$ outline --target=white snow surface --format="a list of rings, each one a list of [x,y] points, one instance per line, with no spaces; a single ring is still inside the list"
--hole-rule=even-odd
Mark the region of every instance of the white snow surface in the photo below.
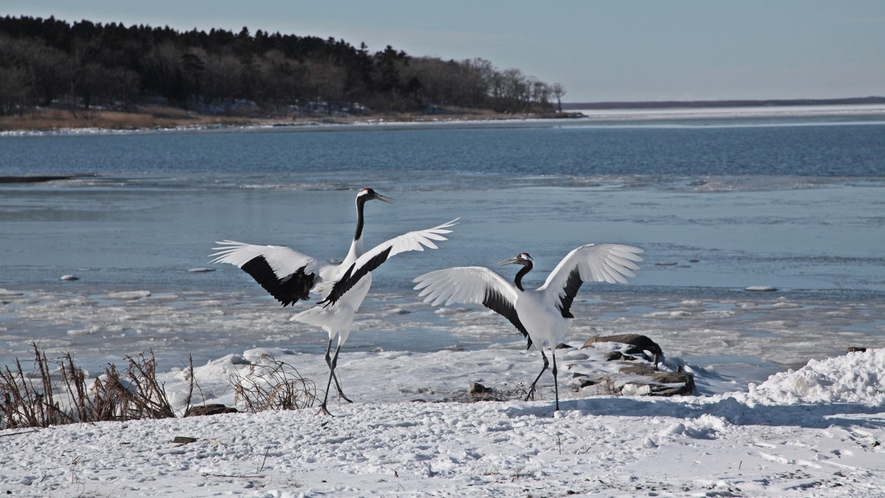
[[[524,343],[477,351],[343,353],[338,362],[343,389],[355,403],[331,402],[332,417],[316,415],[316,407],[297,410],[74,425],[0,431],[0,492],[15,496],[200,496],[233,495],[255,497],[340,496],[794,496],[882,496],[885,492],[885,420],[883,416],[885,348],[810,362],[799,370],[780,373],[744,392],[669,398],[606,395],[590,387],[575,392],[570,383],[574,372],[612,373],[620,364],[599,359],[618,344],[558,351],[561,411],[553,414],[552,379],[548,371],[540,383],[542,399],[531,401],[442,402],[477,382],[503,390],[528,384],[541,366],[538,354],[521,352]],[[297,368],[302,376],[324,386],[327,372],[320,356],[275,349],[256,349],[214,360],[194,371],[206,402],[235,404],[228,376],[244,373],[268,354]],[[181,409],[187,386],[184,371],[178,369],[162,376],[171,400]],[[190,444],[173,444],[176,436],[197,438]],[[661,369],[675,368],[679,359],[668,359]],[[700,382],[711,375],[695,372]]]

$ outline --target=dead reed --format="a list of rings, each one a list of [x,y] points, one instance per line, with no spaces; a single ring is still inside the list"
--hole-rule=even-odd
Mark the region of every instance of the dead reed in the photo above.
[[[112,363],[105,370],[103,374],[95,378],[90,387],[87,383],[86,372],[76,366],[70,354],[66,353],[57,362],[58,369],[52,370],[48,358],[34,342],[33,347],[35,372],[26,374],[18,358],[12,370],[7,366],[0,370],[0,429],[36,427],[85,422],[110,421],[122,421],[149,418],[153,419],[176,417],[161,383],[156,379],[156,359],[151,351],[148,356],[142,353],[135,357],[125,356],[129,367],[121,374]],[[190,391],[186,402],[189,408],[194,385],[192,361],[190,367]]]
[[[315,383],[308,379],[303,378],[294,367],[287,363],[277,360],[271,355],[266,354],[261,356],[259,363],[250,365],[248,372],[243,375],[235,373],[230,376],[230,381],[235,391],[235,402],[238,407],[244,407],[248,412],[253,413],[269,410],[293,410],[312,407],[317,398],[317,392]]]
[[[124,371],[119,372],[114,364],[109,364],[101,375],[90,381],[87,372],[76,366],[69,352],[63,355],[53,364],[33,342],[34,370],[28,373],[17,358],[11,368],[7,366],[0,368],[0,430],[38,427],[87,422],[174,418],[176,413],[168,399],[163,384],[157,378],[157,363],[153,352],[124,357],[128,364]],[[229,379],[235,392],[235,402],[242,410],[254,413],[267,410],[291,410],[312,407],[317,398],[316,383],[302,377],[292,365],[275,359],[270,355],[263,355],[245,374],[233,373]],[[183,374],[189,385],[182,416],[236,412],[235,408],[218,405],[205,405],[205,398],[195,379],[193,359],[189,356],[189,363]],[[203,399],[203,405],[192,406],[195,388]]]

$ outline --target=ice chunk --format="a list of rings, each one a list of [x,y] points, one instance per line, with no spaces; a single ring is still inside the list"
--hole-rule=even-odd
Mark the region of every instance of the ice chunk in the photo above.
[[[190,273],[200,273],[213,272],[217,270],[213,268],[209,268],[200,267],[196,268],[192,268],[187,271]]]
[[[777,290],[777,288],[769,286],[750,286],[745,288],[746,291],[767,292],[772,292]]]
[[[132,291],[114,292],[108,293],[108,297],[112,299],[129,300],[135,300],[148,297],[152,294],[148,291],[140,290],[138,291]]]

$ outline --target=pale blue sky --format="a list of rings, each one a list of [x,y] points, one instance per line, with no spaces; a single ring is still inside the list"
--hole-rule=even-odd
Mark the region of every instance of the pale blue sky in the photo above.
[[[514,67],[547,83],[561,82],[568,91],[565,101],[707,100],[714,99],[831,98],[885,95],[885,0],[815,0],[667,1],[635,0],[604,1],[456,0],[441,2],[394,0],[319,0],[311,2],[296,0],[160,0],[144,1],[110,0],[2,0],[0,15],[54,17],[71,22],[83,19],[107,23],[166,25],[180,30],[222,28],[238,31],[242,28],[343,39],[357,47],[363,41],[375,52],[389,44],[412,55],[427,55],[457,59],[480,57],[492,61],[499,70]]]

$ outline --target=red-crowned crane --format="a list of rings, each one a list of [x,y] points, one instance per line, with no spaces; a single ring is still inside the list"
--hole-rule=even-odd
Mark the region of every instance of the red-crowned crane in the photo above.
[[[408,251],[423,251],[425,247],[436,249],[435,241],[444,241],[457,219],[429,229],[409,232],[384,242],[365,253],[363,241],[364,207],[367,201],[376,200],[391,203],[392,199],[377,193],[372,188],[364,188],[356,195],[357,223],[355,234],[346,257],[340,264],[333,264],[312,257],[287,247],[270,245],[256,245],[228,240],[217,242],[216,252],[211,255],[213,263],[230,263],[250,274],[258,283],[284,306],[308,299],[311,293],[320,295],[321,299],[317,305],[293,316],[292,320],[321,327],[327,331],[329,339],[325,357],[330,373],[320,413],[329,414],[326,403],[333,378],[340,397],[349,402],[352,401],[344,395],[335,372],[339,352],[349,335],[354,318],[371,285],[371,273],[393,255]],[[337,335],[338,340],[335,352],[331,355],[332,343]]]
[[[523,265],[512,283],[493,271],[483,267],[456,267],[429,272],[413,279],[424,301],[434,305],[458,303],[480,304],[507,318],[527,339],[529,349],[534,345],[541,355],[545,365],[531,385],[526,401],[533,397],[537,382],[550,364],[543,349],[551,349],[557,412],[559,410],[558,389],[555,349],[567,333],[573,315],[569,308],[584,281],[626,282],[626,277],[634,277],[632,270],[640,269],[635,263],[643,260],[638,254],[643,250],[631,246],[610,244],[587,244],[572,250],[551,273],[542,286],[534,290],[524,290],[521,279],[532,270],[534,263],[530,255],[524,252],[511,259],[501,261],[498,265],[518,264]]]

